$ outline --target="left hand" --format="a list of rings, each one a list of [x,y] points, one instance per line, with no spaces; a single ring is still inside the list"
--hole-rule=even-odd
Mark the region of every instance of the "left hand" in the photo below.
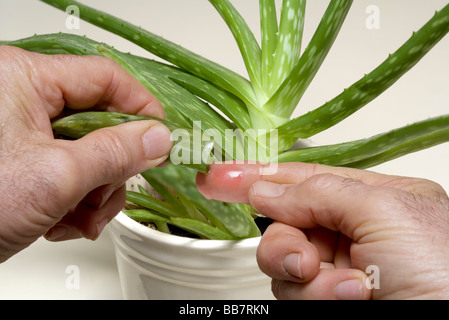
[[[48,240],[58,241],[83,237],[95,240],[106,225],[121,209],[125,202],[124,183],[129,177],[162,163],[167,157],[172,145],[170,131],[158,121],[137,121],[95,131],[76,141],[55,140],[51,128],[51,119],[61,115],[65,106],[77,111],[92,108],[104,110],[164,118],[165,114],[161,104],[146,89],[143,85],[111,59],[101,57],[61,55],[49,56],[28,52],[15,47],[0,46],[0,228],[0,262],[4,261],[30,244],[44,234]]]

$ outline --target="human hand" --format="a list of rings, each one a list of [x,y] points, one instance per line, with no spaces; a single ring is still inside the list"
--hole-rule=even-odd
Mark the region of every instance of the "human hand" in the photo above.
[[[32,53],[14,47],[0,46],[0,161],[1,165],[0,184],[0,262],[4,261],[30,244],[44,234],[47,239],[56,241],[84,237],[90,239],[96,239],[104,227],[121,209],[125,201],[124,184],[128,178],[151,167],[157,166],[165,160],[172,146],[170,131],[158,121],[138,121],[96,131],[76,141],[54,140],[50,120],[60,115],[65,107],[77,110],[90,108],[164,118],[165,114],[161,105],[140,83],[117,64],[108,58],[89,56],[84,57],[63,55],[49,56]]]
[[[264,165],[213,164],[208,174],[196,176],[198,188],[206,197],[223,201],[249,203],[260,213],[276,220],[265,232],[259,246],[257,256],[260,268],[273,279],[272,284],[273,293],[280,299],[449,299],[449,199],[442,187],[433,182],[420,179],[383,175],[368,171],[300,163],[280,163],[275,175],[264,175]],[[371,290],[366,284],[368,266],[376,266],[379,271],[379,288]]]

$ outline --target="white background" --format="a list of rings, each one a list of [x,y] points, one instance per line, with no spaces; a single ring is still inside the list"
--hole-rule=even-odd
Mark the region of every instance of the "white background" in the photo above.
[[[332,98],[383,61],[404,42],[437,11],[449,1],[437,0],[356,0],[336,42],[326,61],[298,107],[297,115],[317,107]],[[81,240],[55,244],[40,240],[5,263],[0,265],[0,299],[122,299],[113,249],[108,233],[104,232],[97,242]],[[449,37],[445,37],[420,63],[389,90],[356,114],[313,139],[319,144],[335,143],[366,137],[430,117],[448,113],[449,107]],[[83,0],[86,4],[99,8],[150,30],[245,75],[244,67],[231,34],[207,0]],[[118,49],[152,57],[141,49],[119,38],[82,21],[80,30],[68,30],[65,26],[67,15],[36,0],[0,0],[0,40],[11,40],[29,36],[36,33],[73,32],[113,45]],[[384,173],[427,178],[438,182],[449,191],[449,177],[447,165],[449,157],[449,143],[410,155],[372,169]],[[329,1],[314,0],[308,2],[305,35],[305,43],[310,39]],[[233,2],[253,28],[255,35],[259,37],[258,0],[240,0]],[[380,10],[380,29],[370,30],[364,25],[368,16],[365,11],[369,5],[377,5]],[[66,273],[66,267],[76,265],[80,271],[80,289],[67,289],[66,281],[70,275]]]

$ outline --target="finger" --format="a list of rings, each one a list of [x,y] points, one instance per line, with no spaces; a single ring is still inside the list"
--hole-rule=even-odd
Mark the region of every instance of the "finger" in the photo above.
[[[33,66],[32,70],[33,74],[31,78],[36,89],[45,102],[48,113],[51,118],[59,114],[64,106],[75,109],[86,109],[95,106],[109,106],[109,111],[114,111],[133,114],[139,114],[161,118],[165,118],[165,114],[161,104],[140,82],[111,59],[103,57],[90,56],[57,55],[51,56],[28,53],[33,56],[32,62]]]
[[[306,283],[296,283],[274,279],[272,282],[272,291],[276,298],[282,300],[368,300],[371,296],[371,291],[366,284],[367,276],[362,271],[353,269],[321,269],[317,276],[312,280]]]
[[[279,223],[274,223],[268,227],[263,236],[257,251],[257,260],[260,268],[264,273],[273,278],[297,282],[302,282],[311,280],[318,272],[320,267],[320,258],[317,250],[307,239],[305,235],[299,230],[293,227]]]
[[[75,239],[82,237],[93,240],[97,239],[105,227],[116,215],[123,207],[126,197],[126,191],[125,186],[122,186],[113,192],[101,208],[92,207],[88,202],[83,201],[72,211],[64,216],[62,220],[49,230],[45,236],[47,240],[54,241],[63,241]]]
[[[284,163],[276,164],[273,170],[273,164],[254,164],[223,163],[219,164],[211,164],[208,174],[199,173],[197,177],[197,185],[199,190],[206,198],[219,200],[225,202],[248,203],[248,192],[253,183],[260,180],[272,182],[280,184],[297,184],[306,180],[315,175],[329,173],[353,180],[359,181],[368,185],[392,187],[407,191],[420,192],[429,192],[429,182],[425,180],[385,175],[365,170],[360,170],[356,169],[305,163]],[[441,187],[430,185],[435,192],[444,192]]]

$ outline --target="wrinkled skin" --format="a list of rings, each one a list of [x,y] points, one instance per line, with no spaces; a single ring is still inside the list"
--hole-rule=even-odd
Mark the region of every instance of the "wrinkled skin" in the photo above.
[[[224,201],[250,203],[258,212],[275,220],[262,237],[257,256],[260,268],[273,279],[272,286],[275,297],[282,299],[449,299],[449,199],[444,189],[436,183],[421,179],[384,175],[368,171],[300,163],[280,163],[276,174],[264,175],[265,165],[215,164],[207,175],[201,174],[197,176],[197,187],[206,197]],[[378,271],[377,285],[373,270]]]

